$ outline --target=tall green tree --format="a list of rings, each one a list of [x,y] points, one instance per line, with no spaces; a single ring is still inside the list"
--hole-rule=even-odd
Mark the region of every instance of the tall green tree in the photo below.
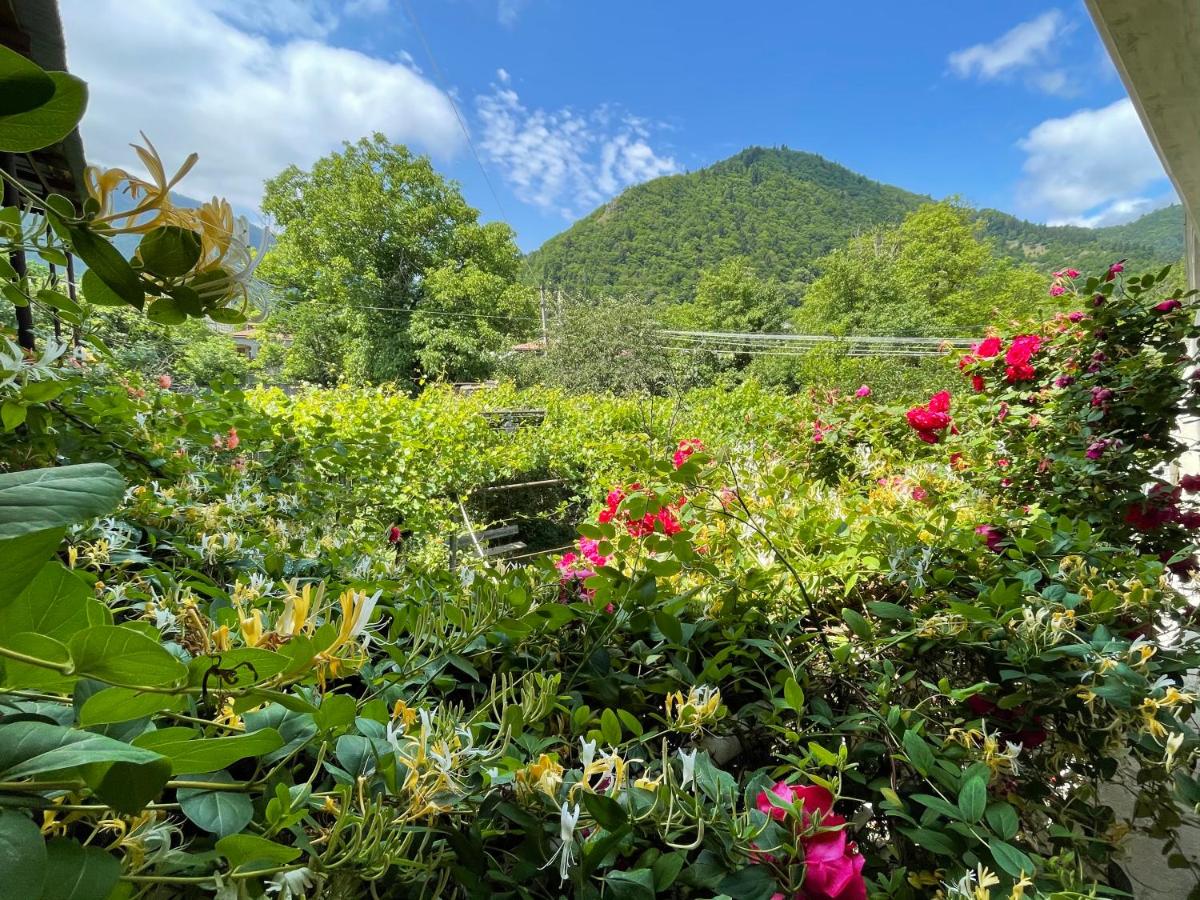
[[[969,218],[969,211],[949,201],[922,205],[895,228],[876,230],[852,239],[848,245],[826,256],[819,265],[824,274],[809,286],[795,321],[799,332],[842,334],[887,334],[917,336],[954,336],[979,334],[986,325],[1035,312],[1048,304],[1048,279],[1029,267],[998,256],[990,243],[981,237],[981,226]]]
[[[510,228],[502,223],[481,224],[456,184],[435,171],[427,157],[415,156],[378,133],[317,161],[307,172],[293,165],[267,182],[263,208],[282,228],[279,238],[258,272],[281,289],[282,300],[270,330],[292,334],[283,372],[324,383],[342,380],[415,384],[426,378],[467,379],[487,374],[492,354],[516,335],[528,333],[534,321],[532,291],[515,283],[521,259]]]

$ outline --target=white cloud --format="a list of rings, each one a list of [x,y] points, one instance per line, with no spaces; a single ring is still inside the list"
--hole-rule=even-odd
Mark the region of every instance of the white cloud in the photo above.
[[[510,26],[514,25],[522,9],[526,4],[527,0],[498,0],[497,9],[497,17],[500,23],[506,26]]]
[[[232,0],[144,0],[135,7],[124,0],[64,0],[62,7],[71,69],[89,83],[90,103],[81,127],[90,162],[133,167],[137,160],[127,145],[142,129],[154,141],[170,170],[190,152],[199,152],[200,162],[180,186],[181,193],[201,198],[217,193],[243,208],[256,208],[262,196],[262,182],[293,162],[305,166],[342,144],[379,130],[392,139],[444,158],[458,150],[462,137],[448,97],[410,67],[326,44],[312,38],[330,25],[329,4],[312,0],[269,0],[255,4]],[[274,42],[263,33],[270,10],[281,16],[270,28]]]
[[[584,212],[629,185],[678,171],[680,167],[671,156],[661,155],[650,146],[651,133],[645,121],[629,115],[619,115],[613,107],[605,105],[585,115],[566,108],[553,111],[526,108],[508,82],[508,73],[502,71],[491,93],[476,98],[477,110],[484,129],[480,145],[487,158],[498,167],[518,198],[546,210],[556,210],[568,218]]]
[[[1123,99],[1100,109],[1081,109],[1066,117],[1046,120],[1034,127],[1018,145],[1026,153],[1019,201],[1025,212],[1058,224],[1100,225],[1127,221],[1164,203],[1159,184],[1166,176],[1130,100]]]
[[[1071,95],[1075,90],[1073,82],[1064,70],[1051,66],[1057,59],[1050,51],[1053,46],[1074,30],[1074,23],[1068,22],[1059,10],[1051,10],[1032,20],[1019,24],[992,42],[979,44],[951,53],[948,59],[951,70],[961,78],[977,77],[983,80],[993,80],[1021,73],[1028,76],[1028,83],[1040,90],[1050,94]]]

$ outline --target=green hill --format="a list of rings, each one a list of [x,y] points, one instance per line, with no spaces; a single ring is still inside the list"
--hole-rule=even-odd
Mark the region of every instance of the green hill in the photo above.
[[[692,297],[700,273],[734,256],[749,256],[759,275],[795,288],[814,279],[819,258],[875,225],[892,225],[929,198],[872,180],[817,155],[780,148],[752,147],[700,171],[659,178],[630,188],[527,256],[525,276],[528,281],[585,293],[636,294],[653,301],[680,301]],[[999,252],[1047,271],[1067,265],[1091,270],[1128,256],[1134,267],[1159,265],[1178,260],[1184,247],[1181,208],[1172,206],[1125,225],[1099,229],[1036,225],[990,209],[978,214]]]

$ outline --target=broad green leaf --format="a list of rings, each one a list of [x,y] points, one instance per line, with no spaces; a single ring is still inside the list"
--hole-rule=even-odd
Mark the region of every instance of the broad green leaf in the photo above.
[[[793,710],[798,713],[803,713],[805,706],[805,694],[802,688],[794,678],[789,676],[784,685],[784,695],[787,705]]]
[[[0,151],[18,153],[30,152],[47,147],[60,141],[72,132],[81,118],[87,105],[87,90],[83,80],[63,72],[46,73],[54,86],[54,93],[48,100],[35,108],[7,115],[0,115]]]
[[[90,270],[127,304],[140,309],[144,306],[145,293],[139,277],[126,259],[104,238],[95,234],[83,226],[68,226],[67,230],[74,250],[87,264]]]
[[[82,522],[109,512],[120,502],[124,491],[124,481],[114,468],[101,462],[44,469],[38,469],[0,475],[0,540]]]
[[[84,847],[75,841],[63,838],[50,841],[47,845],[47,865],[49,874],[39,900],[106,900],[117,884],[121,871],[121,864],[117,858],[99,847]]]
[[[314,720],[318,728],[323,731],[335,728],[348,726],[354,722],[357,706],[355,698],[344,694],[328,694],[324,698],[318,711],[314,716]]]
[[[894,603],[883,601],[874,601],[866,604],[868,610],[877,618],[895,620],[910,624],[913,620],[913,616],[907,609]]]
[[[604,896],[613,898],[613,900],[653,900],[655,894],[654,879],[652,871],[644,868],[627,870],[613,869],[607,872],[604,879],[605,889]]]
[[[207,311],[208,317],[214,321],[223,324],[241,324],[247,322],[247,316],[245,312],[241,310],[228,307],[219,307]]]
[[[940,797],[927,794],[918,793],[910,795],[912,799],[937,812],[953,820],[963,819],[963,814],[956,805]]]
[[[683,632],[679,619],[663,610],[658,610],[654,615],[655,624],[666,639],[673,644],[681,644],[683,639]]]
[[[0,421],[5,431],[13,431],[25,422],[27,415],[27,407],[15,401],[7,400],[0,404]]]
[[[46,662],[49,666],[25,662],[6,657],[3,672],[3,683],[5,687],[17,689],[31,689],[45,691],[69,691],[77,679],[68,673],[71,660],[67,646],[53,638],[31,632],[6,633],[0,639],[0,646],[30,658]]]
[[[0,116],[8,116],[32,110],[48,102],[55,94],[55,83],[43,69],[21,54],[5,46],[0,46]]]
[[[159,797],[171,775],[171,768],[168,760],[161,758],[150,763],[134,763],[126,761],[90,764],[81,768],[86,781],[98,797],[119,812],[131,815],[140,812],[146,805]]]
[[[903,737],[903,743],[906,754],[914,767],[922,775],[928,775],[932,768],[934,761],[932,751],[922,737],[914,731],[906,731]]]
[[[24,401],[36,403],[45,403],[55,399],[59,396],[71,385],[67,380],[57,381],[49,381],[29,382],[22,388],[21,396]]]
[[[960,851],[954,840],[948,835],[930,828],[902,828],[898,829],[921,847],[942,856],[955,857],[959,855]]]
[[[235,791],[216,791],[196,789],[181,789],[176,792],[184,815],[203,830],[221,837],[237,834],[252,820],[254,811],[253,802],[248,794]],[[198,776],[196,780],[210,782],[233,783],[234,779],[227,771],[218,771]]]
[[[848,608],[843,608],[842,613],[842,617],[855,636],[865,641],[869,641],[873,639],[874,635],[874,630],[870,623],[860,614],[855,610]]]
[[[999,801],[988,805],[985,816],[989,827],[1001,838],[1007,840],[1015,836],[1019,828],[1019,819],[1013,806],[1005,801]]]
[[[216,851],[227,859],[233,869],[255,870],[272,866],[285,865],[295,860],[303,852],[298,848],[288,847],[254,835],[239,834],[225,837],[216,842]]]
[[[200,258],[201,244],[199,236],[193,231],[179,226],[165,225],[151,230],[142,237],[137,249],[137,255],[147,271],[164,278],[174,278],[184,275],[194,267]]]
[[[124,298],[110,287],[105,282],[94,270],[88,269],[83,273],[81,281],[85,300],[92,305],[111,307],[118,307],[128,305]]]
[[[151,638],[131,627],[106,625],[94,627],[73,636],[68,645],[78,674],[119,686],[138,688],[150,687],[171,688],[186,685],[187,667]],[[220,768],[224,766],[205,767]]]
[[[0,882],[8,896],[38,898],[41,894],[46,874],[46,847],[38,826],[24,812],[13,809],[0,809]]]
[[[65,295],[58,291],[47,289],[38,290],[37,297],[39,301],[55,309],[73,314],[78,315],[82,312],[78,304]]]
[[[958,805],[965,820],[972,823],[977,822],[983,817],[987,804],[987,784],[983,777],[969,777],[963,785],[958,797]]]
[[[159,754],[97,734],[36,721],[19,721],[0,725],[0,777],[11,780],[98,762],[127,762],[137,764],[152,764],[163,759]]]
[[[20,632],[33,632],[64,642],[77,632],[92,626],[111,623],[111,613],[73,573],[58,561],[45,564],[27,588],[11,603],[0,609],[0,644],[4,644],[4,635]]]
[[[165,325],[175,325],[184,322],[187,318],[186,314],[180,307],[179,303],[173,298],[164,296],[154,300],[146,311],[146,317],[151,321]]]
[[[586,792],[580,795],[588,812],[602,827],[609,831],[616,831],[628,821],[627,811],[615,800],[605,795]]]
[[[621,726],[618,718],[613,710],[606,708],[601,715],[600,720],[600,729],[605,742],[615,746],[621,743]]]
[[[189,684],[194,687],[206,687],[210,690],[219,687],[244,687],[262,682],[286,670],[291,662],[284,654],[257,648],[237,648],[225,652],[195,656],[189,663]],[[228,673],[228,680],[223,680],[218,674],[218,669]]]
[[[222,769],[241,759],[267,754],[283,746],[283,739],[278,731],[268,728],[246,734],[221,738],[190,739],[156,746],[157,751],[170,759],[173,774],[204,772]]]
[[[185,706],[185,698],[181,695],[158,693],[145,693],[122,687],[108,687],[88,697],[79,711],[79,725],[85,728],[101,725],[131,721],[165,711],[179,711]]]
[[[996,863],[1002,870],[1014,878],[1018,878],[1023,874],[1032,874],[1035,870],[1034,864],[1025,853],[1007,842],[997,839],[988,840],[988,847],[991,852]]]

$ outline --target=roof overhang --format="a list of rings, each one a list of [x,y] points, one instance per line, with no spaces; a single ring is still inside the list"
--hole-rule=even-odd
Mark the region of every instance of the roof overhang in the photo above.
[[[1200,215],[1200,4],[1192,0],[1087,0],[1087,6],[1150,138],[1192,221]]]

